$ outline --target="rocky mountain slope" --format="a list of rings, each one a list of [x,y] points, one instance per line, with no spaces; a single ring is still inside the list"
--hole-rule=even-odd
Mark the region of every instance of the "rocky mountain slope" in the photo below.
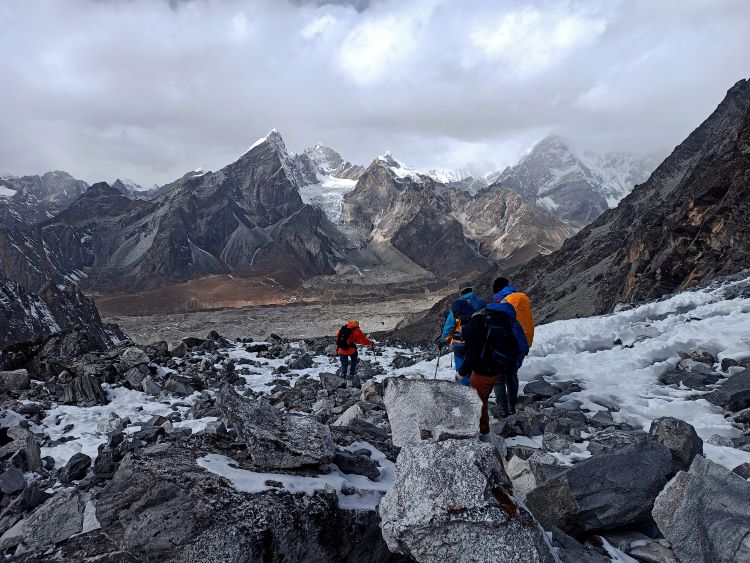
[[[71,331],[26,348],[24,354],[0,355],[0,538],[0,556],[13,560],[206,561],[220,560],[353,561],[580,561],[738,561],[746,560],[742,538],[750,534],[750,394],[750,364],[745,343],[750,327],[750,280],[742,276],[726,284],[608,316],[551,323],[541,328],[520,375],[519,413],[498,420],[491,402],[492,436],[478,440],[481,403],[473,389],[455,384],[447,358],[437,359],[434,349],[382,345],[377,355],[365,357],[355,378],[336,376],[337,360],[328,355],[332,337],[290,341],[276,334],[259,343],[247,337],[230,341],[214,332],[169,347],[164,341],[136,347],[126,342],[104,352],[82,332]]]
[[[446,277],[455,277],[485,270],[494,261],[520,262],[540,252],[549,252],[559,247],[563,240],[575,232],[572,228],[511,192],[500,187],[486,188],[475,195],[440,184],[431,177],[408,170],[388,154],[375,160],[360,178],[354,190],[345,196],[341,221],[358,228],[374,244],[392,247],[407,258],[424,268]]]
[[[257,143],[237,161],[217,172],[193,172],[165,187],[163,193],[148,201],[131,199],[104,183],[96,184],[59,215],[26,232],[3,234],[17,241],[0,250],[0,259],[8,277],[24,283],[26,278],[49,278],[57,281],[74,276],[87,288],[110,291],[125,290],[130,291],[183,281],[201,276],[253,272],[278,277],[279,281],[293,285],[306,277],[333,273],[347,246],[346,241],[321,210],[302,201],[298,190],[307,171],[290,158],[278,133],[273,133]],[[26,283],[32,290],[35,283]]]
[[[336,178],[357,181],[364,171],[364,167],[360,165],[356,165],[344,160],[340,154],[331,148],[322,144],[318,144],[305,150],[303,154],[312,164],[320,175],[331,176]]]
[[[584,226],[615,205],[638,184],[646,180],[658,163],[653,156],[641,156],[623,152],[599,155],[595,153],[577,154],[568,141],[559,136],[551,135],[542,140],[516,165],[488,177],[491,181],[516,192],[528,201],[534,202],[548,210],[556,216],[577,226]]]
[[[532,295],[540,321],[610,312],[618,302],[636,303],[695,285],[699,282],[750,267],[750,238],[746,235],[750,220],[750,81],[742,80],[732,87],[714,112],[677,147],[644,184],[639,186],[614,209],[607,212],[566,242],[558,252],[537,258],[515,273],[513,280]]]
[[[40,175],[0,178],[0,227],[19,227],[36,223],[49,219],[64,209],[89,188],[86,182],[74,178],[65,172],[59,171],[53,171]]]
[[[62,331],[75,329],[86,331],[101,347],[108,347],[124,339],[124,335],[117,326],[103,323],[93,302],[82,294],[78,288],[71,284],[61,288],[51,283],[44,284],[37,293],[31,293],[18,284],[7,279],[0,275],[0,350],[14,344],[39,340]]]

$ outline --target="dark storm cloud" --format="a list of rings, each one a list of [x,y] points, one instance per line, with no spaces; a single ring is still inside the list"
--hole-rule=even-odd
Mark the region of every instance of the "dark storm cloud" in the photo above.
[[[710,113],[733,83],[750,75],[750,2],[727,0],[592,2],[402,1],[202,0],[67,0],[63,2],[6,0],[0,4],[0,123],[0,172],[29,173],[58,168],[90,181],[124,176],[145,184],[167,182],[198,166],[215,169],[233,160],[270,128],[278,128],[293,151],[321,141],[332,146],[352,161],[367,163],[384,150],[419,168],[450,168],[472,161],[492,161],[499,166],[514,161],[529,144],[551,131],[567,135],[582,148],[666,151],[680,141]]]

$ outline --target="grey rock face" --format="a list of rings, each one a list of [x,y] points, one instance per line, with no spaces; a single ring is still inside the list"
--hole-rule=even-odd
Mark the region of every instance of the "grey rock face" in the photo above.
[[[150,363],[150,359],[144,351],[136,347],[127,347],[122,353],[119,360],[129,369],[139,365]]]
[[[744,409],[750,407],[750,369],[746,369],[731,376],[725,381],[721,385],[717,390],[712,392],[705,396],[706,400],[727,410],[734,411],[739,411]]]
[[[679,472],[657,497],[652,514],[660,530],[670,542],[675,553],[682,563],[710,562],[725,563],[750,560],[750,484],[725,468],[698,455],[687,472]]]
[[[525,288],[535,306],[534,315],[539,322],[611,312],[617,303],[638,303],[690,287],[701,281],[740,271],[750,263],[750,239],[742,235],[750,221],[747,174],[749,169],[746,148],[747,140],[750,136],[750,80],[742,79],[732,87],[713,113],[674,150],[644,183],[624,198],[614,210],[608,211],[567,241],[563,249],[550,255],[539,257],[508,275],[517,286]]]
[[[26,484],[23,474],[17,467],[12,467],[0,474],[0,491],[5,494],[12,494],[22,490],[25,488]]]
[[[289,369],[298,370],[305,369],[313,367],[314,363],[311,356],[307,353],[305,353],[301,356],[291,361],[288,365]]]
[[[329,428],[310,417],[285,414],[261,399],[254,400],[240,396],[230,385],[224,385],[217,396],[217,404],[221,410],[223,420],[227,425],[235,428],[246,442],[254,464],[259,467],[281,469],[330,463],[334,455],[334,446]]]
[[[63,483],[68,483],[83,478],[90,467],[92,463],[92,459],[88,455],[81,453],[75,453],[61,470],[60,479]]]
[[[702,447],[703,442],[690,423],[671,417],[664,417],[652,421],[649,433],[652,438],[668,447],[672,456],[672,473],[688,469],[696,455],[702,455],[703,451]]]
[[[27,370],[23,369],[7,371],[0,371],[0,391],[16,391],[28,389],[30,384],[30,379]]]
[[[69,383],[65,387],[62,401],[66,404],[73,404],[81,406],[89,406],[98,404],[100,405],[107,404],[109,401],[97,378],[91,375],[82,375],[76,377]]]
[[[61,489],[33,512],[30,516],[26,518],[23,530],[25,541],[30,547],[39,547],[52,545],[82,531],[85,506],[88,499],[87,496],[74,489]]]
[[[396,562],[404,559],[390,554],[380,534],[376,513],[365,511],[342,511],[337,508],[337,498],[334,492],[319,492],[312,496],[281,491],[272,491],[250,494],[237,491],[225,479],[198,466],[196,460],[204,450],[199,440],[186,445],[158,445],[143,451],[143,455],[125,457],[113,478],[103,489],[96,503],[96,515],[103,532],[137,560],[182,561],[307,561]]]
[[[548,480],[526,495],[526,502],[528,507],[546,529],[557,527],[570,533],[579,533],[616,528],[649,516],[655,497],[667,481],[672,462],[670,451],[667,447],[651,440],[645,440],[612,453],[603,453],[576,464],[559,475]]]
[[[475,390],[452,382],[436,380],[412,380],[404,378],[389,378],[384,382],[385,388],[384,400],[392,432],[393,444],[400,447],[425,441],[453,438],[476,437],[479,432],[479,422],[482,404]]]
[[[514,501],[497,449],[491,445],[470,440],[447,440],[442,442],[406,446],[399,455],[397,465],[397,482],[381,501],[379,509],[383,536],[391,550],[406,554],[421,562],[470,561],[507,561],[550,562],[554,560],[540,528],[529,514]]]

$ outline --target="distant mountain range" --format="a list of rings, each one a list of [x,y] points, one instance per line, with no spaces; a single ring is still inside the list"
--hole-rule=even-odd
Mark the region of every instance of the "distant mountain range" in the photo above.
[[[617,179],[593,173],[555,138],[547,138],[516,166],[503,172],[495,182],[473,179],[468,170],[442,175],[413,172],[388,154],[376,158],[367,168],[347,162],[334,149],[318,144],[297,155],[288,151],[280,134],[273,129],[236,161],[216,172],[197,169],[164,186],[145,189],[129,180],[119,180],[89,186],[63,172],[0,180],[0,217],[7,218],[0,226],[0,271],[32,294],[49,281],[61,287],[71,283],[100,294],[123,294],[146,291],[213,276],[259,277],[292,289],[313,278],[369,283],[415,282],[442,283],[475,275],[500,262],[508,268],[557,249],[578,230],[575,222],[560,220],[561,213],[585,205],[597,210],[604,193],[616,198]],[[587,189],[549,188],[555,178],[567,185],[586,172]],[[629,176],[612,159],[609,166],[624,178]],[[541,177],[549,179],[540,189]]]

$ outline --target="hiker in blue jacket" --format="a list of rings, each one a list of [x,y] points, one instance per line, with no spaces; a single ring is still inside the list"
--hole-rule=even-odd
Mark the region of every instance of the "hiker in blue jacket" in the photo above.
[[[455,361],[455,368],[458,375],[463,364],[464,356],[464,343],[462,327],[466,324],[475,312],[485,307],[485,301],[477,297],[471,286],[461,286],[459,292],[459,297],[455,300],[447,317],[444,326],[441,336],[439,340],[439,345],[448,344],[452,345]],[[461,384],[468,385],[469,377],[462,377]]]

